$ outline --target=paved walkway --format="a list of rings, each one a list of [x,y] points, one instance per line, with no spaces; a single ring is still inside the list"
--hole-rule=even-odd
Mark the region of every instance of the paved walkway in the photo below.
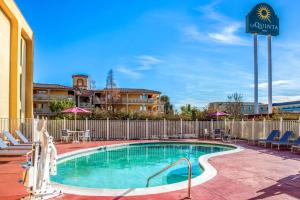
[[[247,149],[238,153],[220,156],[210,159],[210,163],[218,170],[218,175],[211,180],[201,185],[192,188],[192,199],[202,200],[257,200],[261,199],[280,200],[292,200],[300,199],[300,154],[293,154],[287,151],[279,151],[250,146],[242,143],[239,144]],[[18,181],[22,176],[23,171],[19,164],[24,161],[25,157],[3,158],[0,157],[0,200],[18,199],[27,195],[26,190]],[[181,190],[173,192],[153,195],[130,197],[95,197],[92,199],[115,200],[134,200],[138,199],[149,200],[157,200],[161,199],[168,200],[172,199],[177,200],[184,199],[186,195],[186,190]],[[129,141],[101,141],[99,142],[93,142],[82,144],[57,144],[58,152],[62,153],[77,150],[83,148],[112,144],[128,142]],[[91,199],[91,197],[79,196],[66,194],[55,199],[79,199],[77,200]]]

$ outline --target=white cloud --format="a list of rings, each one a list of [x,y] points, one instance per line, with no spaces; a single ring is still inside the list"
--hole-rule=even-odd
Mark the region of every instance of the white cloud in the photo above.
[[[294,101],[299,101],[300,99],[300,95],[289,96],[285,96],[284,95],[280,96],[273,96],[273,102],[279,102]]]
[[[136,56],[138,64],[140,65],[137,70],[147,70],[152,69],[152,66],[163,62],[163,61],[153,56],[146,55]]]
[[[117,71],[126,75],[130,77],[131,78],[138,79],[140,78],[142,74],[137,72],[133,70],[128,68],[129,67],[121,66],[116,69]]]
[[[183,28],[183,31],[185,35],[186,35],[188,39],[193,40],[197,40],[199,41],[204,40],[208,37],[207,36],[199,31],[198,30],[196,26],[194,25],[189,25],[191,26],[187,26]]]
[[[281,86],[292,86],[293,84],[294,83],[290,80],[276,80],[278,81],[273,81],[272,84],[274,86],[280,87]],[[258,84],[258,88],[261,89],[267,89],[268,87],[268,82],[262,82]],[[254,88],[254,86],[252,83],[251,87]]]
[[[248,42],[237,35],[236,32],[243,26],[239,23],[234,23],[230,25],[228,25],[220,32],[208,33],[208,36],[214,40],[217,41],[228,44],[243,45],[250,45],[249,42]]]
[[[212,3],[198,8],[196,9],[201,12],[204,18],[213,21],[206,26],[206,30],[199,31],[196,25],[190,25],[183,28],[182,30],[185,35],[187,39],[192,40],[201,41],[205,41],[209,40],[225,44],[236,45],[250,45],[250,43],[238,35],[238,31],[243,27],[241,22],[232,19],[226,16],[219,13],[215,10],[215,6],[217,5],[217,1]],[[215,26],[222,30],[215,31]]]

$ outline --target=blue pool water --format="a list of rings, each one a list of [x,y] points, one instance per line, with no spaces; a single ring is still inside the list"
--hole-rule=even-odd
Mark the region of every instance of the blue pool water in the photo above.
[[[218,145],[194,143],[171,143],[147,143],[133,144],[116,147],[106,148],[102,148],[92,152],[88,155],[83,155],[79,157],[66,160],[58,164],[58,172],[56,176],[51,177],[52,181],[62,184],[87,188],[125,189],[130,188],[143,188],[146,186],[147,178],[160,170],[166,166],[182,157],[189,158],[192,164],[192,177],[199,176],[203,171],[199,165],[198,158],[203,155],[223,151],[232,150],[233,147]],[[175,183],[187,180],[188,170],[186,163],[183,163],[168,170],[159,176],[151,180],[149,187]]]

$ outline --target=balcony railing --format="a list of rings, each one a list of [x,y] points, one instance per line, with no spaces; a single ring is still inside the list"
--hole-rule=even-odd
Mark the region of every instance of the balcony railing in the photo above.
[[[75,99],[75,97],[71,95],[48,95],[37,94],[33,95],[33,100],[37,101],[40,100],[52,100],[50,101],[57,100],[69,100],[74,101]]]
[[[131,104],[159,104],[158,100],[154,99],[128,99],[128,100],[125,98],[121,98],[123,99],[114,99],[113,102],[115,104],[128,104],[126,103]],[[104,98],[100,98],[96,97],[94,100],[94,104],[106,104],[106,99]],[[111,103],[111,100],[107,100],[107,103]]]
[[[34,114],[38,114],[36,115],[41,114],[51,114],[52,113],[50,109],[48,108],[34,108],[33,110]]]

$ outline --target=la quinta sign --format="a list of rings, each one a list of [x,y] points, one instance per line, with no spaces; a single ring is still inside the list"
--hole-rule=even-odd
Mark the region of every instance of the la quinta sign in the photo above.
[[[279,19],[271,6],[265,3],[261,3],[257,5],[256,5],[246,17],[246,32],[249,33],[256,33],[262,35],[268,35],[275,36],[279,35]]]
[[[259,115],[258,100],[258,66],[257,39],[257,35],[268,35],[268,113],[271,114],[272,112],[272,50],[271,46],[272,36],[276,36],[279,35],[279,19],[271,6],[265,3],[260,3],[255,6],[246,17],[246,32],[253,34],[254,41],[254,113]]]

